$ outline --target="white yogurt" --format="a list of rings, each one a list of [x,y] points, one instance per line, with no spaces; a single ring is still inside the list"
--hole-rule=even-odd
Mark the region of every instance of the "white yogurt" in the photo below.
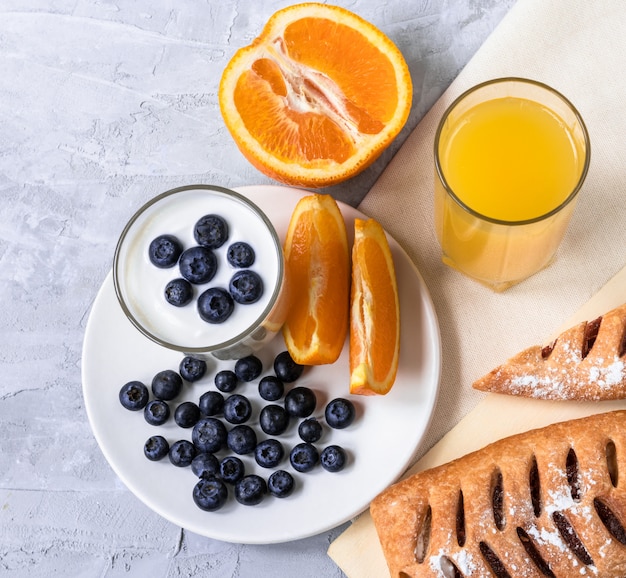
[[[116,252],[114,268],[115,287],[121,304],[130,320],[146,335],[162,345],[187,352],[212,352],[219,358],[240,357],[256,349],[277,331],[284,319],[275,319],[269,314],[277,309],[284,282],[282,249],[275,230],[265,215],[253,204],[240,194],[218,187],[200,185],[170,190],[144,206],[131,220],[122,234]],[[207,213],[221,215],[229,225],[229,236],[223,246],[213,250],[218,261],[217,273],[210,282],[202,285],[193,285],[194,299],[184,307],[176,307],[165,301],[164,288],[170,280],[181,277],[178,265],[162,270],[150,262],[147,250],[152,239],[164,234],[174,235],[183,244],[183,250],[198,245],[193,236],[194,224]],[[221,287],[227,290],[232,276],[238,270],[228,263],[226,256],[228,245],[238,241],[247,242],[255,250],[255,261],[250,268],[261,276],[264,287],[262,296],[257,302],[250,304],[235,303],[234,311],[224,323],[210,324],[201,319],[197,310],[197,296],[210,287]]]

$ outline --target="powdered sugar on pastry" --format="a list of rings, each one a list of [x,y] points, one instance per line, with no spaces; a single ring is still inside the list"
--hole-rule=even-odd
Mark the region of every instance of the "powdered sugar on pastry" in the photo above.
[[[501,440],[449,463],[416,474],[388,488],[372,502],[370,510],[392,578],[426,577],[449,578],[526,578],[592,576],[607,578],[624,578],[626,574],[626,448],[626,413],[626,409],[555,424]]]
[[[559,335],[553,344],[547,347],[536,345],[523,351],[475,382],[472,387],[479,390],[528,397],[557,400],[579,400],[594,401],[626,398],[626,303],[593,321],[580,323]]]

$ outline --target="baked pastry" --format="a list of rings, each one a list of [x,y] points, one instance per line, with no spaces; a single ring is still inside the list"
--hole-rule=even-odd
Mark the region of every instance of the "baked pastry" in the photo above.
[[[556,400],[579,400],[594,401],[626,398],[626,303],[591,322],[582,322],[560,334],[550,346],[545,347],[537,345],[524,350],[474,383],[473,387],[479,390],[528,397]]]
[[[392,578],[425,577],[492,577],[503,578],[596,576],[602,578],[625,578],[626,568],[626,411],[614,411],[559,423],[503,439],[449,463],[418,473],[391,486],[373,500],[370,510]]]

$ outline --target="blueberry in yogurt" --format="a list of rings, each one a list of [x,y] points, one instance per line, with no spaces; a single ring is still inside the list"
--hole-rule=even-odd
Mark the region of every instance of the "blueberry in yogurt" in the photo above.
[[[194,226],[194,238],[199,245],[212,249],[220,248],[227,240],[229,232],[227,222],[221,216],[213,214],[209,214],[200,218]]]
[[[257,302],[261,297],[263,293],[263,282],[260,276],[255,272],[249,269],[245,269],[234,274],[229,283],[229,291],[235,301],[240,304],[251,304]]]
[[[200,317],[208,323],[216,324],[225,322],[230,316],[234,309],[234,302],[229,292],[219,287],[212,287],[203,292],[199,297],[197,303],[197,307]]]
[[[168,303],[176,307],[182,307],[190,303],[193,297],[193,289],[191,283],[185,279],[181,278],[177,278],[169,281],[165,286],[164,293],[165,298]]]
[[[148,251],[149,258],[152,264],[159,268],[170,268],[176,265],[183,250],[181,243],[175,236],[166,234],[159,236],[152,240],[149,246]]]
[[[248,268],[254,263],[256,255],[253,248],[247,242],[238,241],[230,245],[227,250],[227,260],[230,265],[235,268]]]
[[[204,284],[209,282],[215,275],[217,271],[217,258],[213,251],[206,247],[200,246],[194,246],[184,251],[181,255],[179,261],[179,269],[183,278],[194,284]]]

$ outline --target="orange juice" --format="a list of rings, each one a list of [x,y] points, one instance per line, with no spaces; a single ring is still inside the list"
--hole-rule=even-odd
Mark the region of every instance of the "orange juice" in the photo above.
[[[436,138],[435,222],[444,262],[497,289],[501,290],[527,277],[549,264],[564,234],[575,204],[576,193],[588,166],[588,143],[582,120],[575,114],[576,124],[566,114],[571,108],[555,106],[549,99],[545,102],[529,97],[523,92],[517,96],[509,87],[504,96],[465,102],[456,101],[442,121]]]

